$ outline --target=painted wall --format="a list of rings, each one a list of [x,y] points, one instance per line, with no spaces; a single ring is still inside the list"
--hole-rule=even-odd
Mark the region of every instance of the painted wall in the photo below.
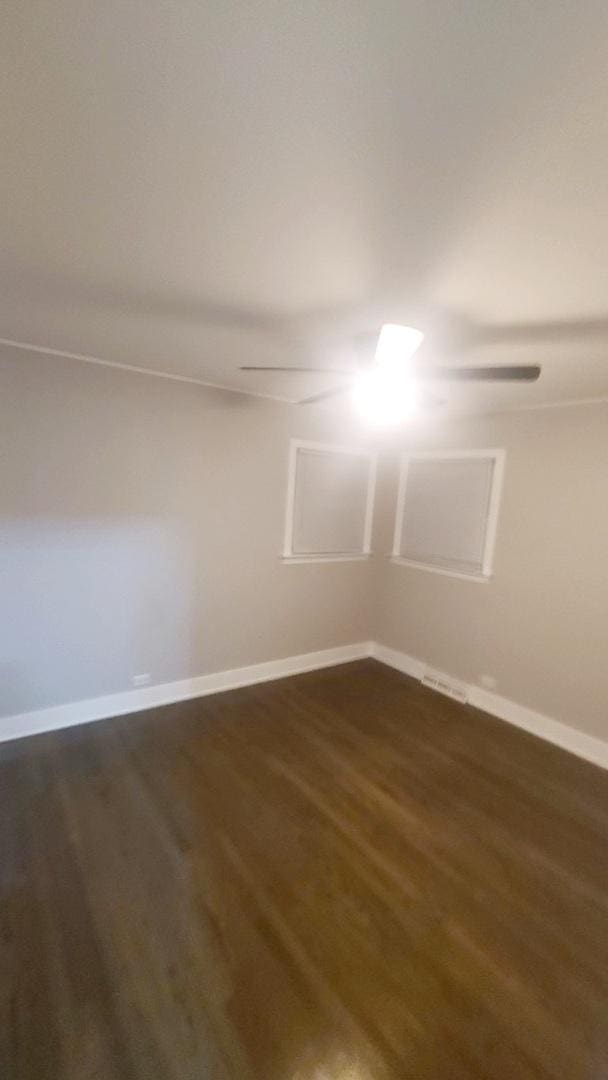
[[[481,684],[485,675],[495,682],[495,692],[598,737],[608,739],[608,404],[539,410],[463,420],[450,424],[435,422],[434,429],[419,427],[408,448],[505,447],[507,454],[492,581],[479,584],[391,563],[388,559],[376,559],[372,637],[468,682]],[[383,458],[374,544],[378,552],[391,552],[399,448],[395,447]]]
[[[0,360],[0,716],[129,689],[133,675],[149,673],[154,684],[362,640],[368,632],[370,566],[366,562],[286,565],[279,560],[283,539],[288,447],[290,436],[335,441],[335,427],[320,412],[69,361],[5,353]],[[341,426],[339,441],[360,439],[360,430]]]
[[[495,692],[604,739],[608,732],[608,406],[538,410],[447,423],[441,418],[418,426],[408,444],[417,448],[505,446],[507,458],[492,582],[481,585],[390,563],[400,442],[381,456],[372,562],[285,565],[279,558],[283,536],[289,437],[362,442],[361,429],[328,411],[308,410],[94,366],[7,353],[0,357],[0,716],[129,689],[134,675],[149,673],[155,684],[373,638],[472,683],[495,680]]]

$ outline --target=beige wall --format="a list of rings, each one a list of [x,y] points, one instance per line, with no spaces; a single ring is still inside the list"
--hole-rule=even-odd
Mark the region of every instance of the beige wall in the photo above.
[[[492,582],[479,584],[389,563],[387,559],[376,558],[372,637],[469,682],[480,684],[484,675],[496,680],[496,692],[604,739],[608,738],[608,404],[530,411],[437,425],[434,431],[420,429],[409,445],[419,448],[506,447],[507,455]],[[396,452],[384,456],[375,535],[377,553],[391,549],[396,483]]]
[[[363,562],[285,566],[278,557],[282,548],[288,447],[290,436],[333,441],[336,426],[315,411],[84,364],[6,352],[0,359],[0,714],[8,714],[127,689],[134,674],[149,673],[154,684],[362,640],[368,632],[370,566]],[[339,441],[360,438],[360,431],[340,426]]]
[[[280,561],[289,437],[361,442],[361,429],[334,415],[83,364],[4,353],[0,367],[0,716],[130,688],[133,675],[147,673],[157,683],[373,638],[472,683],[490,675],[498,693],[605,739],[608,731],[608,405],[523,412],[420,427],[408,444],[419,448],[501,446],[508,452],[492,582],[478,584],[391,564],[385,556],[391,548],[399,447],[382,455],[372,562],[285,565]]]

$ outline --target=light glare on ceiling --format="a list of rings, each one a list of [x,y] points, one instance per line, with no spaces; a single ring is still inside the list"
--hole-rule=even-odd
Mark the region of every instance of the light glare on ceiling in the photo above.
[[[407,363],[419,347],[424,337],[423,333],[414,328],[397,324],[384,324],[381,329],[375,352],[377,366],[361,374],[358,378],[353,391],[353,399],[356,409],[364,419],[373,424],[384,425],[395,424],[408,418],[416,411],[418,404],[418,393]]]
[[[380,425],[388,425],[397,423],[406,419],[415,413],[418,405],[418,396],[416,387],[407,373],[383,368],[377,368],[362,373],[358,378],[353,390],[353,401],[358,412],[369,423]]]
[[[375,361],[384,366],[395,366],[406,363],[414,354],[423,341],[424,333],[414,328],[397,324],[384,324],[380,332],[375,352]]]

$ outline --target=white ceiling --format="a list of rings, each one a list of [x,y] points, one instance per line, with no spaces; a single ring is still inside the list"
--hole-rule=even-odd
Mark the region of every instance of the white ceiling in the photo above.
[[[293,398],[335,384],[335,377],[244,375],[239,364],[352,364],[357,335],[388,321],[407,321],[428,331],[427,360],[542,362],[544,375],[535,386],[486,387],[440,393],[468,408],[510,407],[608,395],[608,6],[604,0],[504,0],[438,0],[105,0],[100,4],[81,0],[4,0],[0,22],[0,337],[264,394]]]

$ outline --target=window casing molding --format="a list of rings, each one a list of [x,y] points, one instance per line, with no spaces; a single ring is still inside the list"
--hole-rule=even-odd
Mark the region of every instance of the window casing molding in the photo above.
[[[284,540],[282,556],[283,562],[295,564],[304,563],[359,561],[368,559],[371,554],[374,503],[377,467],[377,454],[358,447],[335,444],[330,444],[298,439],[291,439],[289,448]],[[294,551],[294,517],[296,505],[297,468],[299,451],[316,452],[320,454],[345,455],[362,459],[367,463],[367,482],[365,500],[364,522],[361,549],[352,551],[304,552]]]
[[[409,453],[404,455],[401,460],[391,561],[397,564],[478,583],[487,583],[492,579],[493,564],[506,455],[503,448],[489,449],[457,449]],[[406,499],[409,465],[414,461],[450,461],[471,459],[493,460],[493,467],[490,496],[488,505],[481,572],[471,572],[409,558],[402,554],[402,546],[404,526],[404,514]]]

